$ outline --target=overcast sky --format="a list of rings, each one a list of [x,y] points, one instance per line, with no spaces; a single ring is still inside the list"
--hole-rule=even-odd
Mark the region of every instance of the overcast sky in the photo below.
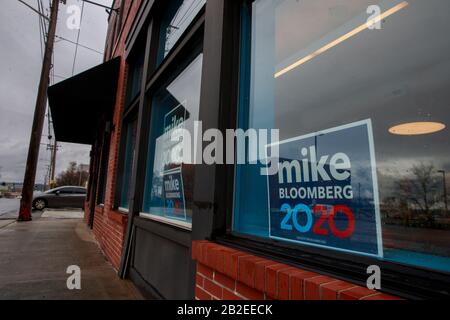
[[[0,182],[22,182],[24,173],[31,128],[42,61],[38,15],[17,0],[2,0],[2,8],[0,12],[0,165]],[[104,45],[106,34],[108,16],[105,9],[86,3],[82,20],[79,43],[100,52],[104,52]],[[75,45],[58,39],[55,45],[54,69],[55,77],[55,83],[72,76],[72,69],[75,53]],[[71,160],[88,165],[90,147],[70,144],[61,144],[57,159],[57,174],[65,169]],[[57,35],[76,42],[78,31],[69,29],[66,25],[66,21],[69,17],[67,10],[69,5],[78,4],[81,9],[82,4],[81,0],[67,0],[67,5],[60,5],[57,31]],[[102,62],[103,56],[96,52],[79,47],[75,65],[75,75]],[[43,183],[50,160],[50,151],[46,150],[48,128],[46,123],[42,140],[36,183]],[[24,0],[29,4],[36,8],[38,0]],[[111,5],[112,0],[94,0],[99,3]],[[43,0],[47,10],[50,0]]]

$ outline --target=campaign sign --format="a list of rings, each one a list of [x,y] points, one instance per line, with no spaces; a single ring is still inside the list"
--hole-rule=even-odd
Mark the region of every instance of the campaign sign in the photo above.
[[[169,218],[186,221],[186,213],[184,191],[182,172],[181,167],[175,169],[164,172],[163,177],[163,191],[165,210],[165,216]]]
[[[379,257],[383,257],[375,157],[371,121],[367,120],[279,142],[278,174],[268,176],[270,238],[274,239]],[[275,144],[267,145],[267,154],[273,154],[270,150]]]

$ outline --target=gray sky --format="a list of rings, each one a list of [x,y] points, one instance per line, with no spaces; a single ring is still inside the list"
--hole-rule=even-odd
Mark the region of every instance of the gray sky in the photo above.
[[[0,90],[0,182],[21,182],[23,179],[37,91],[42,61],[38,15],[16,0],[3,0],[0,15]],[[107,14],[104,9],[85,3],[79,43],[94,49],[103,53],[107,26]],[[75,52],[75,45],[65,41],[57,40],[55,47],[54,67],[55,83],[71,76]],[[89,156],[90,146],[84,146],[69,144],[61,144],[57,162],[57,174],[65,169],[71,160],[80,163],[89,163]],[[60,5],[57,31],[57,35],[73,41],[77,39],[78,30],[71,30],[65,25],[69,15],[66,11],[69,5],[77,4],[81,7],[81,0],[67,0],[67,5]],[[75,67],[75,75],[102,62],[103,56],[98,53],[79,47]],[[43,183],[50,157],[50,152],[42,145],[40,153],[36,183]],[[49,143],[47,137],[48,127],[46,123],[42,140],[43,144]],[[96,2],[111,6],[112,0],[96,0]],[[24,0],[29,4],[36,8],[38,0]],[[49,0],[42,0],[48,11]]]

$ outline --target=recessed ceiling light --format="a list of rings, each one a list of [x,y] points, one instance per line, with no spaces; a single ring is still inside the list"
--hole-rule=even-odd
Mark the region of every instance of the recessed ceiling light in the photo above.
[[[376,23],[382,21],[388,17],[407,7],[410,4],[406,1],[403,1],[390,9],[379,15],[369,20],[363,24],[344,35],[332,41],[316,51],[299,60],[279,71],[273,77],[278,78],[291,71],[292,70],[297,68],[311,60],[335,47],[349,39],[364,31]]]
[[[389,129],[389,133],[396,135],[406,135],[404,136],[413,135],[422,135],[429,134],[441,131],[445,129],[446,125],[442,123],[436,122],[413,122],[409,123],[406,123],[395,126]]]

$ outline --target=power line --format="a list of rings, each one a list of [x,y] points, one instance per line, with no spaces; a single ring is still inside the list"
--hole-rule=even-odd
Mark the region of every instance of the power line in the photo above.
[[[74,75],[75,69],[76,60],[78,51],[79,41],[81,30],[82,20],[83,22],[84,6],[85,2],[83,0],[82,5],[81,12],[80,25],[80,29],[79,27],[77,36],[75,52],[74,57],[72,69],[72,76]]]
[[[194,8],[193,5],[195,4],[195,0],[194,1],[191,5],[186,11],[182,18],[180,20],[178,24],[178,27],[182,26],[191,16],[191,15],[199,6],[203,4],[203,1],[197,1],[197,2]]]
[[[42,19],[41,15],[38,15],[39,22],[38,20],[39,25],[39,29],[40,33],[39,37],[40,43],[41,59],[43,59],[43,42],[42,33],[43,35],[42,28]],[[41,11],[40,8],[40,0],[37,0],[37,4],[38,4],[39,11]]]
[[[56,38],[70,43],[86,49],[92,51],[101,55],[104,53],[97,50],[87,46],[81,44],[60,36],[56,36]]]
[[[174,22],[177,18],[180,12],[181,12],[182,6],[180,6],[177,11],[174,17],[173,16],[172,22]]]
[[[36,13],[43,17],[44,19],[49,20],[49,18],[48,17],[44,15],[36,9],[24,1],[22,0],[16,0],[19,2],[23,4]]]
[[[46,31],[48,28],[46,22],[46,21],[41,15],[40,17],[41,27],[41,31],[42,37],[44,41],[45,44],[47,40],[46,38],[47,36]],[[38,0],[39,8],[40,11],[43,15],[45,11],[45,10],[44,6],[42,2],[42,0]]]

